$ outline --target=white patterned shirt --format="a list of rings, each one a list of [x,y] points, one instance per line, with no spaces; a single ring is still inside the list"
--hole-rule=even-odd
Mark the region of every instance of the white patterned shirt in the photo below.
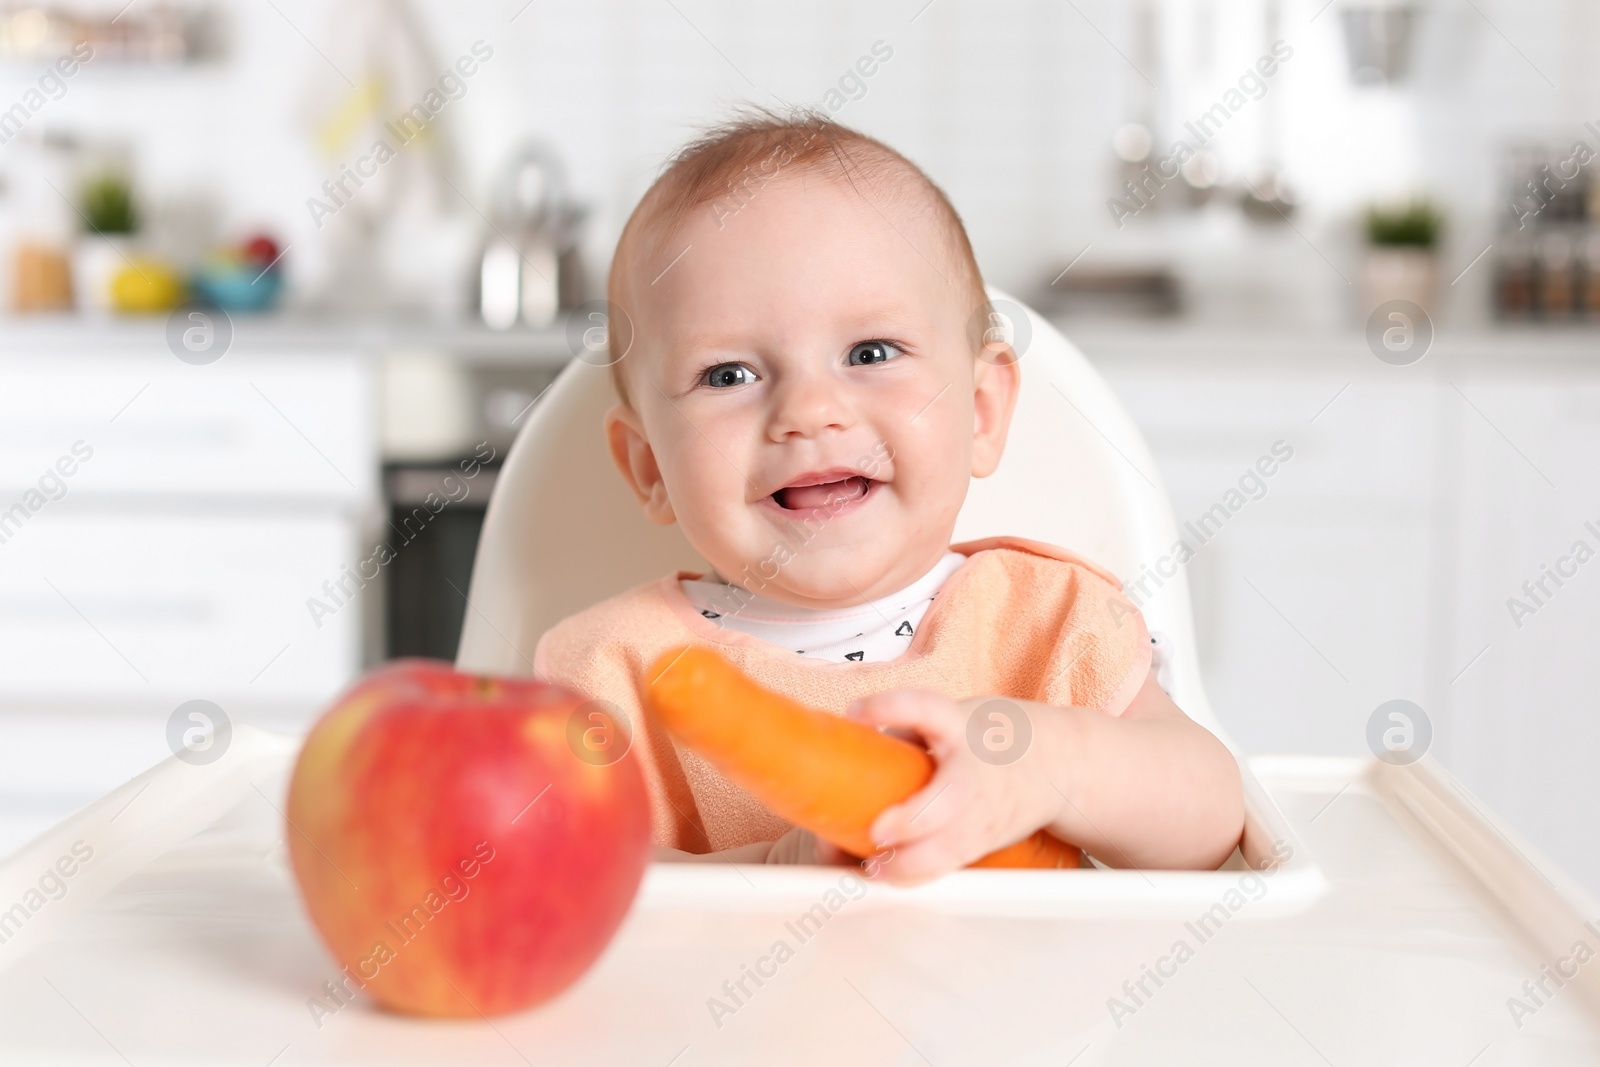
[[[708,620],[804,655],[836,662],[882,662],[895,660],[907,650],[917,629],[943,584],[969,557],[950,550],[921,578],[899,591],[861,605],[841,608],[813,608],[794,605],[723,582],[712,574],[700,579],[680,579],[680,587],[692,605]]]

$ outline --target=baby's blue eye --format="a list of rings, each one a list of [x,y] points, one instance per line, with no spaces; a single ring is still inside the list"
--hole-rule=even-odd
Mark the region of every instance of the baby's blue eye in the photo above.
[[[891,353],[898,353],[899,349],[892,344],[882,341],[868,341],[858,343],[851,348],[849,355],[850,365],[855,366],[876,364],[886,362],[891,358]],[[856,361],[859,353],[860,361]]]
[[[754,379],[752,373],[748,367],[741,363],[724,363],[708,368],[703,380],[714,388],[721,388],[744,384]],[[748,377],[742,381],[737,378],[737,372],[744,371]]]

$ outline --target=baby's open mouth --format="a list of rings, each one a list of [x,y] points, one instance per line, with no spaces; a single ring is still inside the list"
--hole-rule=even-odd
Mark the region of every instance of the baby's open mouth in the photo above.
[[[790,486],[779,489],[772,494],[773,501],[787,510],[802,510],[827,506],[831,504],[857,499],[866,495],[875,482],[863,476],[852,476],[841,480],[802,486]]]

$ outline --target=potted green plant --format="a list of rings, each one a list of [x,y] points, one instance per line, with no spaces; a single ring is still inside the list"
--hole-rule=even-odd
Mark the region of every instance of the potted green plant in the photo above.
[[[1367,246],[1365,262],[1366,312],[1396,298],[1418,304],[1430,316],[1435,316],[1439,286],[1438,247],[1445,223],[1443,211],[1424,196],[1399,204],[1372,204],[1365,212],[1364,227]]]
[[[73,257],[74,286],[81,310],[107,313],[111,308],[111,281],[134,257],[133,241],[140,223],[131,180],[121,168],[108,168],[91,174],[78,189],[77,206],[84,226]]]

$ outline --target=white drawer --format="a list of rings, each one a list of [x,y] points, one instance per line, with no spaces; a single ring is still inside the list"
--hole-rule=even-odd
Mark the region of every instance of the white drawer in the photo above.
[[[0,710],[63,705],[158,711],[194,698],[300,713],[319,706],[351,678],[360,665],[361,605],[352,601],[314,622],[306,602],[312,596],[328,601],[321,584],[339,577],[342,563],[357,558],[355,523],[335,512],[281,515],[269,509],[146,513],[101,510],[71,500],[36,515],[0,547]]]
[[[11,352],[0,358],[0,511],[9,508],[33,489],[46,498],[52,494],[226,496],[268,495],[318,500],[372,500],[377,476],[372,384],[364,358],[352,352],[231,352],[218,362],[200,367],[183,363],[167,352],[136,348],[75,352]]]

